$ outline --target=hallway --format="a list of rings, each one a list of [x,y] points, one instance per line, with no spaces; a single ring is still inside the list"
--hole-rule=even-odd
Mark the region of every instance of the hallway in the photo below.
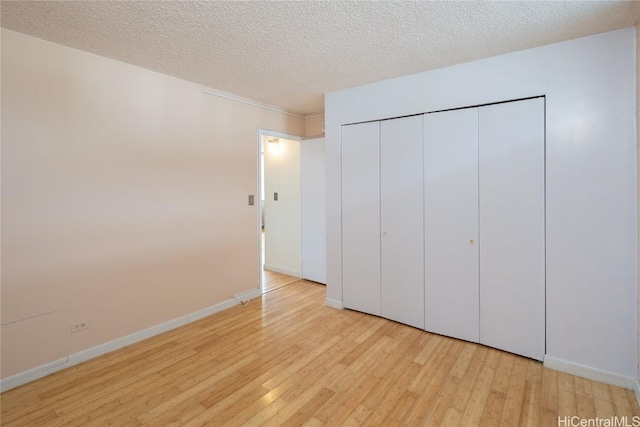
[[[265,231],[263,227],[261,234],[261,248],[262,270],[262,275],[261,280],[263,293],[269,292],[289,284],[294,283],[303,279],[264,269],[265,251]]]

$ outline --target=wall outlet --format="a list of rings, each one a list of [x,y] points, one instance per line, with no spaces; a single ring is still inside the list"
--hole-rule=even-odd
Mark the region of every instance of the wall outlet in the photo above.
[[[89,325],[88,319],[71,324],[70,327],[70,333],[74,333],[83,330],[88,329]]]

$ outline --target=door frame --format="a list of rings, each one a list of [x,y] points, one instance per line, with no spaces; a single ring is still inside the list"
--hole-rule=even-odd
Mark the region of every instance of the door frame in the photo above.
[[[272,137],[286,139],[301,142],[305,139],[304,137],[266,129],[258,128],[257,131],[257,192],[256,191],[257,196],[256,205],[257,203],[256,229],[258,260],[257,271],[258,269],[259,286],[260,292],[263,293],[263,279],[262,270],[264,261],[261,247],[262,231],[262,226],[261,222],[262,214],[262,172],[262,164],[261,160],[262,150],[262,141],[263,137]]]

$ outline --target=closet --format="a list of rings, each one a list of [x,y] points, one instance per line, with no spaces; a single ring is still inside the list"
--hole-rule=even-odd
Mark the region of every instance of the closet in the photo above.
[[[479,247],[478,236],[479,230],[478,211],[479,207],[478,170],[478,107],[424,115],[424,173],[425,271],[425,326],[428,331],[479,343]]]
[[[345,307],[380,316],[381,312],[381,258],[380,249],[381,245],[380,214],[380,122],[373,122],[342,127],[342,205],[343,303]]]
[[[480,343],[506,350],[541,361],[545,353],[545,251],[544,98],[536,98],[531,100],[487,106],[479,109],[479,211],[480,307]]]
[[[343,302],[346,307],[376,315],[424,329],[424,272],[423,193],[423,121],[421,115],[404,118],[346,126],[342,129],[343,195],[343,279],[344,287]]]
[[[424,151],[425,161],[425,328],[429,331],[484,344],[540,360],[544,357],[544,249],[544,98],[535,99],[429,114],[425,115]]]
[[[342,127],[343,237],[343,302],[346,307],[385,317],[441,334],[487,345],[539,360],[543,359],[545,348],[544,97],[346,126]]]

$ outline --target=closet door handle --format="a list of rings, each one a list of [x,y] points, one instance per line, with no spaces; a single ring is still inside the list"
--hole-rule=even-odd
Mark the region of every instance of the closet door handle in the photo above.
[[[384,230],[381,234],[381,236],[386,236],[387,234],[386,230],[385,232]]]
[[[474,239],[470,239],[469,242],[470,245],[473,245],[475,243]]]

